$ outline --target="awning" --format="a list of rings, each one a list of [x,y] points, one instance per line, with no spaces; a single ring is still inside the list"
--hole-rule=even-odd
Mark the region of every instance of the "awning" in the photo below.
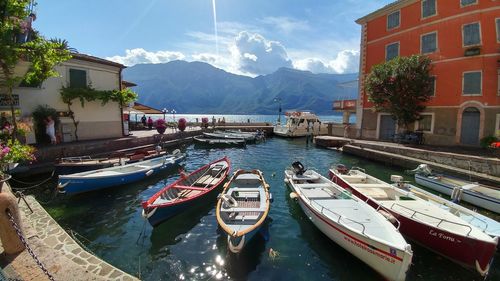
[[[129,109],[129,113],[132,114],[162,114],[164,113],[160,110],[142,104],[137,102],[134,102],[134,106],[133,107]]]

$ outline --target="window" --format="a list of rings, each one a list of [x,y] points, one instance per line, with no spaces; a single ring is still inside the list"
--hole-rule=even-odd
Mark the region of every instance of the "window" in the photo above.
[[[436,96],[436,76],[431,76],[431,86],[432,92],[431,96],[434,97]]]
[[[386,46],[386,61],[388,61],[398,56],[399,56],[399,43],[393,43],[391,44]]]
[[[474,4],[477,4],[477,0],[460,0],[460,3],[462,7],[467,6]]]
[[[436,51],[437,49],[437,33],[435,32],[427,34],[421,36],[421,53],[423,54],[432,53]]]
[[[387,16],[387,29],[391,29],[399,27],[400,23],[400,11],[397,11],[392,13]]]
[[[482,72],[480,71],[476,71],[474,72],[467,72],[463,73],[463,95],[481,95],[481,93],[482,87],[481,89],[482,81]]]
[[[436,7],[436,0],[423,0],[422,3],[422,18],[424,18],[436,15],[437,14]]]
[[[87,74],[85,70],[71,69],[69,70],[70,82],[70,88],[86,88],[87,86]]]
[[[500,18],[497,18],[496,21],[496,28],[497,42],[500,43]]]
[[[479,23],[471,23],[473,24],[469,24],[463,25],[463,46],[470,46],[479,45],[481,44],[480,31],[480,27]]]
[[[417,123],[416,130],[426,132],[432,133],[433,129],[432,123],[433,119],[433,114],[421,114],[420,116],[420,120],[417,121]]]

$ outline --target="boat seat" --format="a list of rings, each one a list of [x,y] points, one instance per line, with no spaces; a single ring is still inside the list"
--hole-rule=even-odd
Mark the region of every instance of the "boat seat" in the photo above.
[[[361,183],[366,182],[366,176],[358,175],[342,175],[341,178],[350,183]]]
[[[235,216],[230,219],[238,221],[251,220],[256,220],[260,217],[261,213],[253,214],[255,212],[251,212],[253,213],[249,215],[242,213],[244,214],[239,213]]]
[[[292,176],[292,180],[297,181],[305,181],[318,180],[320,177],[317,175],[299,175],[295,174],[293,175]]]
[[[332,186],[332,184],[326,183],[309,183],[305,184],[296,184],[297,187],[305,189],[310,189],[319,188],[328,187]]]
[[[323,189],[304,189],[302,192],[302,193],[306,198],[311,199],[319,199],[332,198],[333,196],[332,194],[328,192]]]
[[[218,181],[214,180],[217,178],[211,177],[213,176],[207,174],[199,178],[194,184],[194,185],[201,186],[199,185],[203,186],[216,183]]]
[[[373,199],[380,200],[386,200],[390,199],[389,195],[387,193],[385,189],[375,187],[372,187],[368,188],[364,188],[362,192],[362,193],[368,197],[372,197]]]
[[[392,189],[392,187],[390,185],[381,183],[375,183],[377,184],[369,183],[356,183],[351,185],[355,186],[353,187],[366,188],[379,188]]]
[[[237,186],[259,186],[261,183],[260,178],[258,175],[254,174],[240,174],[233,180],[233,184]]]

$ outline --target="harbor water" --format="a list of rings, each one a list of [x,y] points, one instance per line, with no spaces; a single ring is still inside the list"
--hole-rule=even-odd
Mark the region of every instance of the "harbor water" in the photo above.
[[[215,216],[215,198],[207,199],[204,205],[191,209],[153,229],[141,216],[141,203],[163,187],[178,178],[178,169],[173,169],[146,181],[74,197],[58,199],[45,206],[50,214],[65,228],[71,229],[80,235],[80,241],[94,253],[115,266],[144,280],[383,280],[373,270],[331,241],[312,224],[304,214],[297,203],[289,197],[290,190],[285,186],[283,172],[294,161],[300,161],[309,169],[314,169],[325,175],[331,164],[340,163],[364,168],[369,173],[388,182],[391,174],[404,174],[401,169],[385,166],[330,150],[317,148],[302,139],[295,140],[272,138],[261,144],[249,145],[245,148],[219,149],[200,149],[191,145],[183,149],[188,155],[184,165],[187,171],[191,171],[209,162],[227,155],[231,161],[232,169],[261,169],[270,185],[274,200],[265,226],[239,255],[230,254],[226,244],[226,238],[218,228]],[[478,275],[455,264],[440,256],[412,243],[414,254],[413,261],[406,280],[482,280]],[[487,280],[500,280],[500,258],[498,253]],[[411,180],[411,176],[405,175],[405,180]]]

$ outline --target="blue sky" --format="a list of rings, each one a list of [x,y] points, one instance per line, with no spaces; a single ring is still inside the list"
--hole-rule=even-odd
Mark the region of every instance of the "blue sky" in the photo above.
[[[283,66],[316,72],[341,73],[358,72],[360,27],[353,21],[393,1],[385,0],[117,0],[40,0],[35,10],[38,16],[34,25],[45,37],[56,37],[65,39],[80,52],[116,61],[129,66],[139,63],[161,63],[176,59],[205,61],[230,72],[252,76],[270,73]],[[215,40],[213,2],[216,8],[218,40]]]

